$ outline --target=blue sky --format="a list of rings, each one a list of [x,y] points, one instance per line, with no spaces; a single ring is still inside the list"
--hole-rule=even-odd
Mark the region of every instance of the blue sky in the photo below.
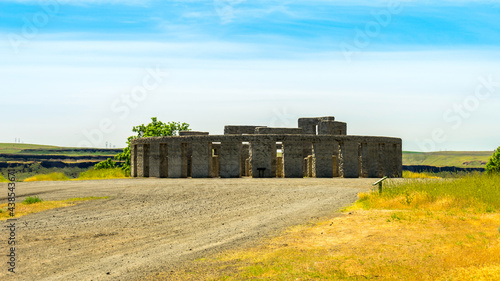
[[[13,142],[16,137],[27,143],[104,147],[107,141],[121,148],[134,125],[147,123],[153,115],[164,121],[181,121],[189,123],[193,129],[221,133],[225,124],[252,124],[272,126],[296,126],[297,117],[334,115],[338,120],[348,122],[348,134],[397,136],[403,138],[404,150],[492,150],[500,145],[499,125],[500,89],[500,4],[493,1],[257,1],[231,0],[199,1],[110,1],[89,0],[69,1],[25,1],[0,1],[0,87],[2,95],[0,118],[0,142]]]

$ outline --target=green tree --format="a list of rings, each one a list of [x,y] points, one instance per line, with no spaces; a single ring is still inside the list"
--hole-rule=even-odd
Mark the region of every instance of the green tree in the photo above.
[[[494,153],[490,158],[488,163],[486,165],[485,170],[486,168],[486,173],[489,174],[500,173],[500,147],[498,147]]]
[[[130,136],[127,140],[127,146],[124,148],[122,153],[118,154],[114,157],[116,160],[120,160],[125,161],[121,168],[128,174],[130,174],[131,162],[131,151],[130,144],[133,139],[137,138],[148,137],[169,136],[178,135],[179,131],[189,131],[189,124],[185,123],[175,122],[171,122],[165,123],[158,121],[156,117],[151,117],[152,122],[146,125],[142,124],[138,126],[134,126],[132,131],[138,134],[134,136]]]

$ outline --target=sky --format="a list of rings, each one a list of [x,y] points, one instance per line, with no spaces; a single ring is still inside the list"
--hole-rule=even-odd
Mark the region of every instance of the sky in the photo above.
[[[335,116],[337,121],[348,122],[348,134],[399,137],[403,139],[403,149],[408,151],[493,150],[500,145],[500,3],[496,1],[466,0],[453,1],[339,0],[254,1],[246,0],[183,1],[47,0],[7,0],[0,3],[0,142],[16,142],[78,147],[124,147],[133,126],[149,123],[153,116],[164,122],[176,121],[189,123],[192,130],[222,134],[224,125],[257,125],[279,127],[296,127],[298,117]]]

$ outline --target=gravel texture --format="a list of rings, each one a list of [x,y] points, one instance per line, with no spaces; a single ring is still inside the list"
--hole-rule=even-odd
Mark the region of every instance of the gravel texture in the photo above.
[[[287,227],[334,215],[335,211],[355,201],[357,192],[369,190],[374,179],[316,179],[312,178],[296,179],[157,179],[135,178],[119,180],[47,182],[17,183],[16,190],[18,203],[28,196],[36,195],[45,200],[60,200],[77,197],[98,196],[109,196],[109,199],[86,201],[70,207],[50,210],[22,217],[17,222],[16,275],[8,274],[6,262],[1,262],[0,280],[139,280],[156,272],[168,272],[193,259],[232,248],[249,246],[258,243],[260,239],[275,236]],[[1,232],[2,251],[8,254],[7,233],[5,227]],[[0,202],[6,202],[7,184],[0,184],[5,191],[0,193]],[[5,255],[1,252],[2,260],[7,261]]]

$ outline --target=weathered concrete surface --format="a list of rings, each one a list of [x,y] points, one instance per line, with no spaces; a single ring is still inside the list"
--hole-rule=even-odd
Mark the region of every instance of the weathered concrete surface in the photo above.
[[[211,142],[194,142],[192,145],[192,178],[206,178],[210,177],[211,167],[211,161],[212,155]]]
[[[325,120],[321,120],[319,123],[318,128],[318,134],[321,135],[347,135],[347,124],[343,122]]]
[[[193,131],[180,131],[179,134],[180,136],[184,136],[201,135],[209,135],[209,132]]]
[[[165,143],[160,143],[160,178],[163,178],[168,177],[168,151],[167,144]]]
[[[241,154],[240,152],[241,146],[241,142],[233,141],[222,141],[221,144],[219,159],[220,163],[220,177],[225,178],[234,178],[240,176],[240,158]]]
[[[284,141],[283,144],[283,169],[285,178],[303,178],[303,159],[302,154],[303,142]]]
[[[231,134],[254,134],[257,127],[265,127],[263,126],[256,126],[236,125],[226,125],[224,128],[224,135]]]
[[[137,161],[138,159],[137,166],[137,176],[140,177],[149,177],[149,152],[150,144],[141,144],[137,146]]]
[[[137,158],[138,154],[137,149],[137,145],[131,145],[131,176],[134,177],[138,177],[137,168],[138,164],[137,163]]]
[[[168,177],[171,178],[180,178],[182,175],[182,162],[181,143],[179,142],[167,142],[168,160]]]
[[[340,148],[339,159],[339,172],[342,177],[347,178],[355,178],[359,177],[358,143],[354,141],[350,140],[344,140],[339,143]]]
[[[160,178],[160,159],[160,144],[158,143],[153,143],[150,145],[149,162],[149,177],[155,177]]]
[[[313,168],[315,171],[315,176],[318,178],[330,178],[334,177],[333,168],[334,170],[332,158],[337,152],[339,148],[338,147],[338,142],[315,142],[313,145]]]
[[[258,140],[250,142],[250,159],[252,167],[252,176],[255,177],[269,178],[272,177],[272,160],[273,150],[275,150],[275,142],[269,141]]]
[[[284,128],[264,127],[257,127],[255,130],[255,134],[303,134],[303,130],[300,128]]]

